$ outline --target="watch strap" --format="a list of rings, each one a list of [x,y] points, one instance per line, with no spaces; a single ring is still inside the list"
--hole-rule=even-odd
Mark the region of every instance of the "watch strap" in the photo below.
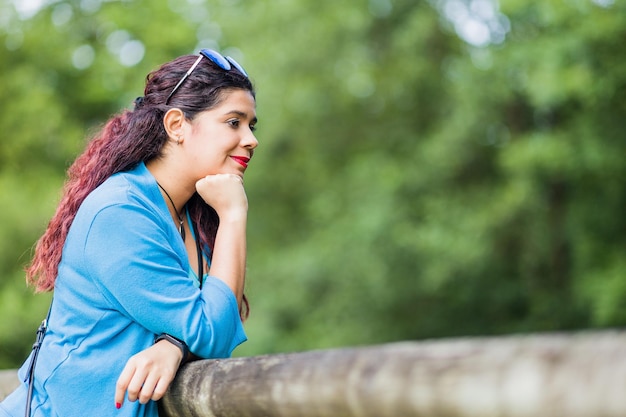
[[[182,341],[166,333],[163,333],[155,337],[154,344],[162,340],[166,340],[176,346],[181,350],[182,354],[182,363],[186,360],[189,353],[189,349],[185,342]]]

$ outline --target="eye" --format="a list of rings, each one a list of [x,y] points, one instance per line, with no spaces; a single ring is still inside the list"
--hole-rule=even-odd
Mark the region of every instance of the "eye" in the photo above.
[[[256,124],[252,124],[250,125],[249,126],[250,130],[253,132],[255,132],[257,129]]]
[[[226,122],[232,127],[235,128],[239,127],[240,124],[240,120],[238,119],[231,119]]]

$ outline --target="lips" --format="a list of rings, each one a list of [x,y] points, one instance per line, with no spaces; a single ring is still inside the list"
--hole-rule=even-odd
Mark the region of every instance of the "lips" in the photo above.
[[[249,157],[241,156],[232,156],[230,157],[246,169],[250,160],[250,158]]]

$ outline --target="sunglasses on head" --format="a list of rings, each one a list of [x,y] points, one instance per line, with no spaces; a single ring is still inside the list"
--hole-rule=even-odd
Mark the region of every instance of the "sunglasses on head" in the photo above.
[[[193,71],[202,59],[204,57],[210,60],[224,70],[229,71],[234,68],[248,79],[248,75],[241,65],[229,56],[225,57],[216,51],[209,49],[202,49],[199,53],[199,57],[176,85],[168,96],[165,103],[167,105],[174,94],[180,87]]]

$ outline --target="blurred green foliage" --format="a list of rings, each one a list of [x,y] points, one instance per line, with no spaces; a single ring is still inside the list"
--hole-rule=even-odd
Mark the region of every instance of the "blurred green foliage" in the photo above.
[[[25,287],[23,269],[57,202],[67,168],[94,128],[142,94],[144,76],[159,64],[181,54],[196,52],[200,46],[222,49],[242,62],[258,86],[259,146],[246,180],[250,204],[248,292],[253,313],[246,326],[250,340],[236,351],[237,356],[435,337],[579,329],[626,325],[626,215],[625,161],[626,69],[623,47],[626,36],[625,3],[608,0],[510,0],[498,6],[487,0],[359,0],[335,1],[170,0],[166,2],[85,0],[42,2],[40,9],[27,10],[28,2],[0,0],[0,132],[0,317],[0,367],[17,367],[28,353],[37,325],[46,312],[50,295],[35,295]]]

